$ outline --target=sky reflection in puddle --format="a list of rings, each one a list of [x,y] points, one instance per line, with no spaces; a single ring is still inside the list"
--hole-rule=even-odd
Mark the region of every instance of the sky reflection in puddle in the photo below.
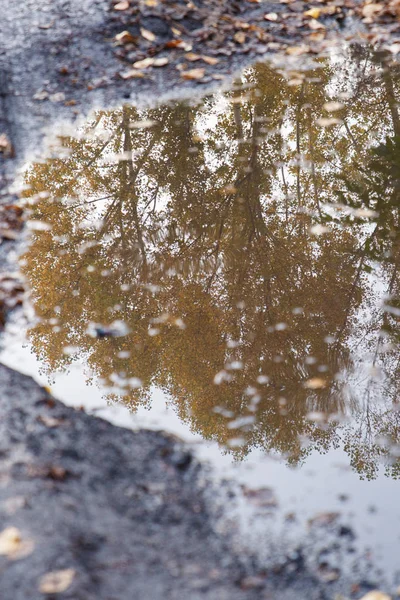
[[[31,165],[26,173],[25,201],[31,209],[31,245],[20,260],[38,320],[28,331],[30,348],[22,352],[11,328],[1,360],[18,367],[25,358],[27,371],[38,370],[55,381],[54,392],[71,404],[100,405],[102,396],[114,404],[115,421],[124,425],[153,425],[212,443],[201,450],[223,471],[232,459],[254,461],[253,470],[236,466],[238,478],[252,486],[273,485],[288,511],[294,483],[310,493],[293,499],[305,519],[321,508],[337,509],[340,494],[346,492],[360,509],[355,517],[367,543],[385,540],[384,560],[398,544],[400,512],[393,497],[400,466],[400,444],[398,320],[400,313],[399,193],[400,123],[397,100],[400,82],[400,68],[385,69],[384,57],[353,49],[335,60],[321,59],[313,71],[282,73],[263,63],[250,68],[229,92],[215,94],[194,105],[187,103],[142,110],[130,106],[98,113],[73,137],[62,137],[62,151],[55,147],[49,160]],[[376,517],[371,536],[363,525],[374,502],[384,506],[385,518]],[[304,470],[287,470],[281,461],[264,458],[265,453]],[[310,469],[315,471],[313,483],[307,483]],[[136,418],[117,406],[126,405]]]

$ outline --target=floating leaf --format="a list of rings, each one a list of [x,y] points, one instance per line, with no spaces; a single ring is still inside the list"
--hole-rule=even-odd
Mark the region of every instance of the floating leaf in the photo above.
[[[304,382],[304,387],[308,389],[314,390],[319,389],[326,387],[326,381],[323,379],[318,377],[314,377]]]

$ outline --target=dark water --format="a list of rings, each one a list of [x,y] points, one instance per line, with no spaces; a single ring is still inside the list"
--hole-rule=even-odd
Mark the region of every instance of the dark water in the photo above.
[[[392,513],[397,487],[383,483],[400,475],[399,357],[400,275],[399,215],[400,189],[400,67],[389,58],[357,47],[330,58],[316,60],[311,68],[290,72],[261,63],[247,70],[231,89],[198,100],[142,109],[132,106],[97,113],[72,137],[63,136],[45,161],[30,165],[25,174],[25,201],[31,209],[32,240],[21,262],[38,319],[26,334],[42,371],[50,376],[78,366],[110,402],[124,403],[134,412],[151,407],[158,392],[166,395],[169,409],[197,438],[215,442],[238,462],[255,452],[284,459],[284,464],[306,468],[326,456],[317,479],[338,460],[351,478],[339,489],[340,475],[325,484],[337,495],[353,491],[377,502],[376,478],[392,497],[382,501],[398,543],[399,515]],[[288,470],[281,476],[289,487],[299,473]]]

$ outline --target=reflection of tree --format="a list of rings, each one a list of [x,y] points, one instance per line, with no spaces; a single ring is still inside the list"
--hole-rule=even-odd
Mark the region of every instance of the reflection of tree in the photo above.
[[[92,370],[111,388],[117,380],[124,388],[123,399],[134,408],[150,401],[149,386],[158,385],[170,394],[180,416],[205,437],[224,444],[232,437],[243,436],[244,444],[235,452],[242,457],[255,445],[287,455],[296,461],[310,452],[301,448],[300,438],[306,437],[322,451],[339,442],[337,427],[332,423],[319,426],[307,418],[310,411],[325,415],[346,412],[346,402],[355,408],[357,401],[335,374],[353,371],[353,360],[349,345],[356,309],[364,302],[369,289],[366,273],[373,258],[379,258],[379,247],[372,257],[369,226],[351,217],[334,216],[323,208],[336,190],[351,209],[372,208],[384,215],[384,207],[371,207],[357,188],[367,186],[367,194],[376,193],[362,177],[359,165],[371,152],[364,142],[377,115],[368,97],[368,112],[353,116],[350,101],[340,110],[344,123],[323,129],[316,120],[327,115],[324,106],[338,73],[328,62],[323,62],[295,87],[265,65],[254,66],[237,88],[221,97],[205,99],[199,106],[182,105],[141,111],[131,108],[100,114],[79,140],[65,138],[63,144],[70,152],[68,157],[33,166],[27,174],[36,217],[50,224],[52,228],[36,234],[24,260],[40,321],[31,332],[33,347],[50,372],[74,359],[64,353],[65,346],[76,346]],[[87,335],[88,322],[108,324],[116,319],[127,323],[131,332],[127,336],[96,339]],[[356,469],[369,474],[377,454],[371,441],[358,448],[368,448],[368,460],[358,458],[350,437],[347,445]],[[330,229],[320,236],[310,235],[310,227],[329,224]],[[388,90],[385,78],[373,89],[376,99]],[[387,101],[388,124],[394,110]],[[143,381],[138,390],[133,377]],[[380,425],[390,423],[390,414]]]

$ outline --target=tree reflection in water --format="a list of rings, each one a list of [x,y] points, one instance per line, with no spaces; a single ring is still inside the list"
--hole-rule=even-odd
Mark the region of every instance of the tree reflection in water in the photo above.
[[[396,99],[399,91],[399,66],[384,69],[386,58],[355,47],[338,61],[320,60],[313,70],[302,73],[281,73],[264,64],[253,66],[229,92],[207,97],[198,104],[178,104],[143,110],[127,106],[111,112],[99,112],[76,137],[61,138],[68,155],[32,165],[26,173],[26,201],[32,205],[33,218],[47,222],[50,228],[35,232],[23,262],[39,321],[29,333],[34,350],[49,373],[67,366],[72,360],[83,359],[109,390],[109,398],[124,401],[133,409],[151,403],[151,385],[166,390],[180,418],[203,436],[229,448],[240,460],[255,446],[284,455],[293,463],[301,463],[312,450],[325,451],[342,443],[355,469],[368,479],[376,475],[381,457],[385,457],[387,473],[395,477],[400,473],[396,453],[400,439],[398,410],[399,366],[397,317],[400,313],[399,242],[400,123]],[[108,324],[116,319],[126,323],[130,331],[126,336],[94,338],[88,335],[88,323]]]

